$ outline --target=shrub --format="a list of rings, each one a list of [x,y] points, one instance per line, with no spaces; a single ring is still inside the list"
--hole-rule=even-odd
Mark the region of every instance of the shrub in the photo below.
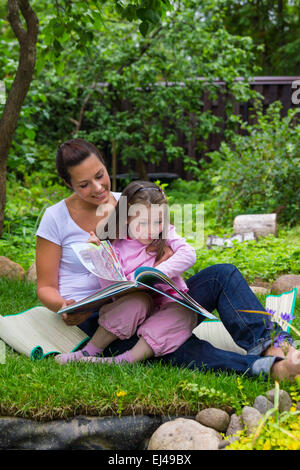
[[[215,186],[214,191],[218,198],[218,216],[220,220],[232,219],[240,213],[252,213],[277,212],[281,221],[295,224],[300,215],[300,194],[299,190],[300,170],[300,124],[295,117],[298,110],[289,110],[288,115],[282,118],[280,114],[282,106],[280,102],[275,102],[268,107],[264,115],[258,106],[257,115],[257,123],[251,124],[245,123],[241,125],[246,135],[232,134],[229,142],[223,141],[219,150],[210,154],[212,161],[212,166],[209,171]]]

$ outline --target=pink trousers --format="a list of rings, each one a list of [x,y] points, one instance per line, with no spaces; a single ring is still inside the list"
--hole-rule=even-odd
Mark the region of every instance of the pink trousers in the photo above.
[[[167,302],[161,307],[155,307],[150,294],[142,293],[136,293],[128,294],[102,307],[99,312],[99,325],[122,340],[129,338],[136,333],[139,337],[143,337],[147,343],[152,349],[155,356],[161,356],[173,352],[189,338],[197,324],[197,315],[198,314],[175,302]]]

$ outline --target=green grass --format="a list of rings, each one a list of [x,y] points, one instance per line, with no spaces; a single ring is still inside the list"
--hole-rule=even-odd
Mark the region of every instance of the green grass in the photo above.
[[[143,414],[162,415],[195,415],[202,407],[215,406],[225,408],[231,405],[238,413],[244,405],[252,405],[256,396],[264,393],[274,385],[270,378],[239,376],[233,373],[202,372],[163,365],[159,362],[128,365],[117,365],[73,363],[62,366],[50,358],[36,362],[7,348],[5,364],[0,364],[0,416],[14,416],[39,420],[46,420],[68,418],[78,415],[98,416]],[[39,305],[34,284],[0,279],[1,314],[6,315],[23,311],[35,305]],[[300,298],[296,304],[297,318],[294,323],[299,326],[300,312]],[[288,391],[290,386],[286,383],[281,386]],[[122,396],[118,396],[118,392],[125,392]]]

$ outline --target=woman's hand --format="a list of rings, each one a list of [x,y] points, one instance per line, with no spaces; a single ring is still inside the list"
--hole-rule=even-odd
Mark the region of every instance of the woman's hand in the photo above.
[[[161,263],[165,261],[169,258],[174,254],[173,250],[168,246],[166,246],[164,250],[163,256],[161,257],[159,261],[154,264],[154,268],[155,267]]]
[[[81,323],[87,318],[91,315],[92,312],[85,312],[81,313],[70,313],[72,314],[63,313],[61,316],[65,323],[69,326],[75,326]],[[68,299],[70,300],[67,300],[62,304],[61,309],[73,304],[75,301],[72,299]]]

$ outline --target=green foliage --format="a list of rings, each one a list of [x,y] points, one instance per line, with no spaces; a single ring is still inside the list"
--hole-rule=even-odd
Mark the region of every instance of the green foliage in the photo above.
[[[299,190],[300,170],[300,126],[296,118],[297,110],[290,110],[286,117],[280,118],[281,105],[278,101],[269,106],[265,114],[258,108],[257,115],[257,124],[242,124],[245,135],[234,134],[229,142],[223,141],[219,150],[210,154],[213,162],[209,170],[214,186],[214,191],[218,199],[218,216],[221,221],[232,220],[238,214],[273,212],[277,212],[281,221],[286,222],[292,225],[299,221],[300,213],[300,194]]]
[[[278,237],[270,235],[257,241],[252,241],[240,243],[234,243],[234,246],[230,248],[213,248],[209,250],[202,248],[197,249],[197,261],[193,268],[195,273],[209,265],[220,263],[230,263],[236,265],[249,282],[253,282],[255,278],[259,278],[263,280],[271,282],[275,280],[276,276],[286,273],[300,273],[299,259],[300,247],[299,240],[295,245],[288,242],[287,236],[286,232],[281,232]]]
[[[0,241],[0,255],[6,256],[12,260],[19,263],[24,269],[28,269],[35,259],[35,234],[41,217],[45,209],[49,206],[57,202],[69,194],[69,190],[61,185],[52,181],[47,174],[33,173],[30,177],[25,173],[24,178],[24,182],[20,183],[13,175],[10,175],[7,182],[7,201],[5,213],[4,230],[2,238]]]
[[[276,423],[273,417],[269,418],[258,439],[253,445],[252,443],[253,439],[253,435],[247,436],[245,432],[240,434],[240,440],[236,441],[226,448],[226,450],[300,450],[300,427],[299,412],[293,413],[286,413],[282,415],[278,423]]]
[[[253,45],[251,39],[229,34],[224,25],[224,13],[219,8],[219,2],[208,0],[201,2],[197,0],[180,2],[173,10],[169,1],[123,2],[110,1],[102,2],[57,2],[55,8],[49,10],[48,2],[32,0],[32,4],[39,18],[40,32],[38,42],[36,74],[24,106],[8,161],[8,168],[14,172],[21,165],[26,165],[28,171],[37,171],[45,162],[38,154],[39,145],[47,142],[50,149],[55,148],[60,141],[76,136],[84,137],[101,147],[107,155],[111,154],[112,139],[116,141],[118,159],[136,172],[137,162],[141,169],[145,161],[159,164],[163,157],[171,160],[182,158],[187,169],[198,178],[200,174],[196,161],[187,155],[186,144],[192,138],[198,142],[197,153],[205,148],[205,140],[220,129],[220,119],[202,108],[204,90],[213,99],[217,98],[219,90],[215,83],[217,76],[225,82],[225,93],[234,95],[238,101],[248,100],[252,95],[249,85],[249,79],[256,71]],[[0,44],[1,78],[9,91],[18,61],[18,49],[7,21],[3,20],[2,27],[4,33]],[[231,117],[232,104],[227,100],[228,128],[236,125]],[[238,85],[234,82],[235,76],[242,76],[246,79]],[[147,23],[147,37],[139,33],[139,26],[145,31]],[[54,163],[48,165],[48,171],[54,171]],[[182,136],[183,145],[178,144],[178,135]],[[205,77],[205,81],[198,78]]]
[[[222,7],[225,11],[225,20],[228,30],[233,34],[251,37],[256,45],[256,62],[263,67],[263,75],[284,75],[297,76],[300,64],[299,45],[299,35],[300,29],[299,24],[299,2],[296,0],[251,0],[247,1],[237,0],[222,0]]]

